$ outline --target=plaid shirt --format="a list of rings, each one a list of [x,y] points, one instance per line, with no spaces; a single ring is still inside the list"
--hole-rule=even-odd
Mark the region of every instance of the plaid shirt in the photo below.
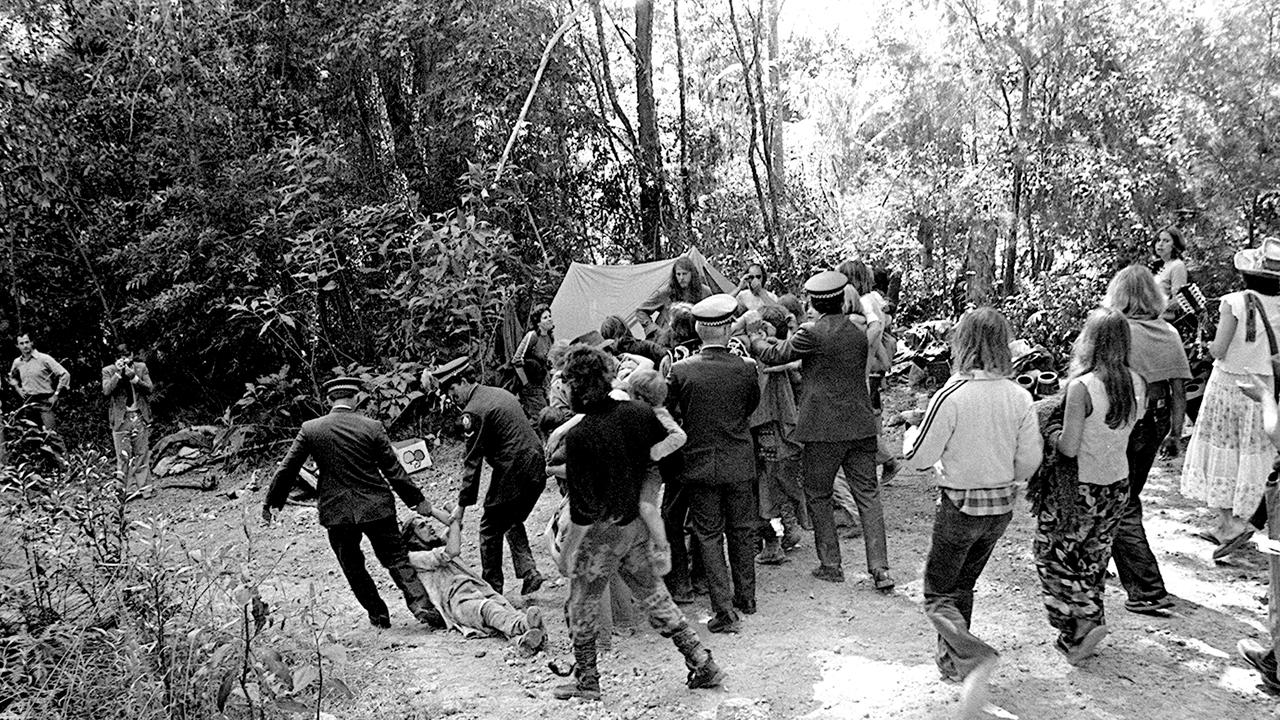
[[[961,513],[972,516],[989,516],[1000,515],[1012,512],[1016,499],[1016,485],[1008,485],[1003,487],[991,488],[974,488],[968,489],[940,488],[954,504]]]

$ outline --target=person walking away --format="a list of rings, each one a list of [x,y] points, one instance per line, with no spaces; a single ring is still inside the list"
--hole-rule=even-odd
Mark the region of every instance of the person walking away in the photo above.
[[[1242,658],[1259,672],[1264,686],[1273,694],[1280,693],[1280,678],[1278,674],[1276,654],[1280,647],[1280,560],[1280,477],[1280,468],[1273,468],[1266,485],[1266,505],[1269,517],[1266,523],[1270,542],[1267,554],[1269,575],[1268,610],[1268,628],[1271,644],[1263,646],[1250,639],[1241,639],[1237,644],[1237,649]],[[1280,450],[1280,421],[1272,385],[1264,375],[1254,375],[1239,386],[1242,393],[1252,401],[1258,403],[1261,411],[1263,428],[1272,447]]]
[[[866,383],[867,337],[843,313],[845,276],[836,271],[823,271],[804,283],[813,309],[820,317],[803,325],[783,343],[772,345],[761,334],[752,337],[752,352],[763,365],[774,366],[800,359],[803,388],[794,439],[803,444],[802,459],[805,492],[819,563],[812,575],[826,581],[843,583],[844,577],[832,506],[832,490],[837,469],[842,467],[851,483],[863,527],[868,569],[877,590],[891,590],[895,584],[889,570],[883,512],[875,470],[877,435]]]
[[[1129,368],[1130,336],[1128,324],[1118,311],[1103,308],[1092,311],[1076,341],[1064,401],[1062,430],[1050,436],[1059,454],[1076,460],[1078,477],[1074,492],[1048,492],[1036,512],[1037,524],[1033,550],[1050,624],[1060,632],[1055,646],[1073,666],[1091,655],[1107,633],[1103,602],[1105,573],[1115,533],[1129,500],[1127,448],[1131,431],[1144,412],[1146,401],[1142,379]]]
[[[1222,296],[1217,330],[1208,350],[1215,360],[1185,457],[1180,487],[1182,495],[1202,502],[1217,512],[1217,525],[1208,532],[1221,543],[1214,553],[1215,559],[1224,557],[1245,543],[1255,530],[1243,519],[1255,511],[1263,497],[1264,487],[1276,454],[1261,426],[1261,408],[1240,394],[1236,386],[1253,375],[1272,378],[1270,337],[1280,329],[1280,239],[1268,236],[1256,247],[1235,253],[1234,266],[1242,276],[1245,289]]]
[[[428,551],[413,551],[408,553],[409,561],[448,628],[456,630],[468,638],[497,635],[514,642],[526,656],[534,655],[545,646],[546,632],[541,610],[537,605],[530,605],[523,611],[516,610],[509,601],[458,561],[461,550],[461,518],[428,506],[428,515],[448,527],[445,546]]]
[[[55,410],[61,394],[70,388],[70,374],[59,362],[49,355],[35,349],[31,336],[27,333],[22,333],[15,338],[20,355],[14,359],[9,374],[9,383],[23,402],[23,410],[18,414],[51,433],[51,443],[59,459],[65,451],[65,444],[57,432]]]
[[[702,343],[699,353],[674,364],[670,370],[667,406],[688,434],[681,485],[689,494],[689,513],[696,548],[706,575],[714,615],[706,625],[711,632],[737,632],[740,628],[738,613],[752,614],[756,612],[754,538],[759,526],[755,493],[756,469],[749,420],[761,397],[755,363],[735,356],[728,350],[728,334],[738,303],[731,295],[718,293],[695,305],[692,311]],[[727,539],[729,562],[724,564]]]
[[[537,304],[531,310],[528,320],[530,328],[515,350],[511,362],[521,383],[519,398],[526,415],[532,423],[538,421],[541,411],[548,406],[548,391],[547,384],[550,367],[549,356],[554,340],[554,325],[549,304]]]
[[[126,498],[137,497],[150,498],[153,494],[150,482],[150,455],[149,430],[152,418],[149,399],[154,387],[147,365],[121,343],[119,358],[102,369],[102,390],[108,401],[108,416],[116,458],[116,472],[121,482],[121,488]]]
[[[391,628],[389,612],[365,566],[360,546],[363,537],[367,537],[377,559],[389,572],[415,619],[432,627],[445,627],[409,560],[396,519],[395,496],[421,514],[429,514],[430,505],[402,467],[382,424],[355,412],[356,400],[362,380],[351,377],[338,377],[325,383],[323,389],[331,406],[330,413],[304,423],[272,479],[261,511],[265,523],[273,522],[273,513],[282,509],[301,468],[309,457],[314,458],[320,471],[317,484],[319,521],[327,530],[330,545],[353,592],[375,628]]]
[[[996,310],[985,306],[962,315],[952,340],[953,375],[932,398],[920,425],[909,428],[904,436],[904,464],[919,471],[938,466],[938,490],[932,537],[924,571],[925,613],[938,632],[936,662],[945,681],[965,681],[963,718],[984,706],[988,679],[995,667],[998,651],[972,633],[974,588],[996,544],[1010,523],[1018,485],[1030,477],[1041,461],[1042,441],[1030,394],[1011,379],[1010,331],[1006,319]]]
[[[649,470],[652,448],[669,436],[653,411],[636,402],[616,400],[610,397],[610,361],[602,351],[584,346],[572,347],[563,372],[576,410],[584,415],[565,435],[566,484],[570,521],[581,528],[581,539],[571,560],[569,617],[574,656],[574,681],[555,689],[556,699],[601,699],[596,643],[599,603],[612,575],[618,572],[661,635],[671,640],[684,657],[688,673],[685,685],[694,689],[720,686],[725,676],[675,603],[659,577],[669,569],[670,556],[662,551],[661,539],[652,537],[649,529],[658,527],[658,508],[652,505],[657,479]]]
[[[1110,282],[1104,305],[1125,315],[1131,338],[1129,365],[1144,381],[1148,406],[1131,432],[1126,453],[1128,461],[1129,498],[1116,531],[1112,552],[1120,581],[1128,596],[1124,606],[1130,612],[1161,616],[1175,605],[1165,587],[1162,575],[1145,533],[1141,496],[1156,456],[1163,446],[1168,456],[1177,457],[1185,408],[1185,384],[1192,376],[1182,342],[1175,329],[1160,317],[1165,299],[1149,270],[1142,265],[1132,265],[1121,270]]]
[[[507,541],[516,575],[523,580],[521,595],[528,595],[537,591],[545,580],[536,567],[524,525],[546,486],[543,446],[516,397],[506,390],[477,383],[468,358],[464,356],[423,372],[423,386],[434,388],[462,410],[460,421],[466,445],[460,489],[454,514],[463,517],[467,508],[476,504],[485,460],[493,468],[479,526],[479,548],[483,580],[500,593],[504,590],[503,539]]]

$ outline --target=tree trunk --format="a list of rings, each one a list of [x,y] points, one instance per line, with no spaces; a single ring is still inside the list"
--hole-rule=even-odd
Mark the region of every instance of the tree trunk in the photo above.
[[[356,64],[353,86],[359,108],[364,119],[364,128],[371,155],[371,161],[374,171],[388,198],[395,202],[408,204],[410,198],[407,177],[397,166],[394,139],[381,82],[374,59],[366,57]]]
[[[612,78],[608,47],[603,26],[603,18],[600,0],[591,0],[591,7],[594,18],[597,40],[601,57],[602,80],[613,111],[623,128],[629,143],[628,148],[633,154],[637,143],[636,134],[618,99],[616,87]],[[650,2],[649,9],[649,26],[652,27],[652,6]],[[637,26],[639,23],[639,17],[640,9],[637,4]]]
[[[733,0],[729,0],[729,13],[731,26],[734,36],[736,53],[741,66],[749,121],[749,141],[747,151],[747,158],[762,219],[762,225],[770,246],[774,248],[774,230],[770,208],[766,198],[766,187],[761,181],[756,161],[756,151],[760,120],[757,110],[759,106],[756,100],[756,90],[753,86],[751,67],[753,60],[747,57],[745,46],[737,20],[736,9]]]
[[[693,207],[688,160],[687,140],[686,85],[683,52],[683,44],[680,23],[680,11],[679,0],[673,0],[673,14],[677,71],[679,110],[678,130],[680,190],[683,213],[681,226],[683,237],[686,243],[691,242],[693,223]]]
[[[778,18],[780,13],[779,0],[769,0],[767,19],[768,31],[769,84],[772,94],[769,112],[771,117],[769,124],[770,172],[770,194],[775,226],[774,253],[781,258],[786,230],[779,204],[785,203],[785,162],[783,127],[784,97],[781,79],[779,52]]]
[[[1020,224],[1025,203],[1027,140],[1029,133],[1032,73],[1024,58],[1021,73],[1021,94],[1018,126],[1010,138],[1014,155],[1014,162],[1012,180],[1012,209],[1013,217],[1009,229],[1009,237],[1005,248],[1003,274],[1003,292],[1006,296],[1014,294],[1016,289],[1017,256]]]
[[[637,0],[635,7],[636,39],[637,116],[639,128],[639,183],[640,239],[643,247],[649,248],[651,257],[656,260],[662,257],[662,210],[663,190],[660,149],[652,78],[653,10],[652,0]]]
[[[970,228],[968,247],[967,266],[974,274],[968,281],[967,300],[977,306],[990,305],[994,296],[993,289],[995,278],[996,250],[998,232],[992,221],[979,219],[973,222]]]

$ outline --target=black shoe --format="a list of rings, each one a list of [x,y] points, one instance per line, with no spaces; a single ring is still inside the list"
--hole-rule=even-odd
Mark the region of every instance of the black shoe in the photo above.
[[[820,565],[812,571],[813,577],[824,581],[836,583],[841,583],[845,582],[844,574],[841,568]]]
[[[433,629],[443,629],[447,628],[447,623],[437,609],[434,607],[420,613],[417,617],[419,621]]]
[[[690,669],[686,683],[689,689],[705,689],[717,687],[721,685],[726,675],[715,662],[711,655],[710,651],[707,651],[707,659],[700,665],[695,668]]]
[[[1157,617],[1168,617],[1167,611],[1172,610],[1175,606],[1173,600],[1166,595],[1158,599],[1138,600],[1129,600],[1124,603],[1125,610],[1133,613],[1149,615]]]
[[[696,602],[696,597],[690,589],[679,593],[671,593],[672,600],[678,605],[688,605]]]
[[[381,629],[390,629],[392,625],[388,616],[384,615],[370,615],[369,618],[370,623],[373,627]]]
[[[789,552],[801,546],[802,542],[802,536],[798,533],[793,533],[788,528],[781,539],[781,547],[784,552]]]
[[[536,573],[524,579],[521,592],[521,596],[526,596],[537,592],[543,585],[545,579],[540,573]]]
[[[889,485],[901,469],[901,463],[895,459],[890,459],[883,464],[881,475],[879,481],[881,486],[885,486]]]
[[[706,625],[709,632],[716,633],[739,633],[741,630],[741,623],[738,617],[733,613],[717,613],[714,617],[707,621]]]

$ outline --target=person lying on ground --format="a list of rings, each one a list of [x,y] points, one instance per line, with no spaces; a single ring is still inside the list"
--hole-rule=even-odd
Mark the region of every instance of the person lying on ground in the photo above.
[[[448,628],[455,629],[467,637],[501,636],[514,642],[525,654],[534,655],[545,646],[546,632],[540,608],[532,604],[524,611],[516,610],[508,600],[457,560],[461,550],[461,518],[428,505],[426,514],[449,527],[445,546],[429,551],[409,552],[409,561]]]

